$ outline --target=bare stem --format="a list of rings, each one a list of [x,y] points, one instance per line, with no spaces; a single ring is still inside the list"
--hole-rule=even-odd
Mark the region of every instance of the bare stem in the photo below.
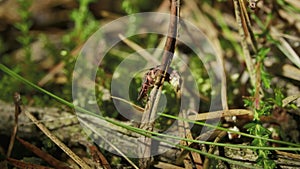
[[[176,43],[177,31],[178,18],[179,10],[179,0],[171,0],[171,9],[170,22],[169,26],[168,35],[164,49],[161,65],[162,65],[162,69],[158,75],[158,80],[155,84],[151,92],[150,97],[145,107],[145,110],[142,119],[140,128],[150,131],[153,131],[155,119],[157,112],[157,107],[160,99],[163,83],[165,79],[163,78],[165,77],[162,72],[166,73],[172,61]],[[139,153],[141,158],[139,162],[140,168],[149,168],[151,160],[150,155],[151,157],[151,138],[143,136],[140,139],[141,142],[139,146]]]
[[[21,107],[21,98],[20,94],[16,92],[14,95],[15,112],[15,119],[14,123],[13,130],[10,141],[7,153],[7,157],[8,159],[11,155],[12,151],[16,136],[18,129],[18,117],[21,112],[22,112]]]
[[[25,110],[24,112],[27,117],[32,121],[33,121],[36,126],[49,138],[58,146],[71,158],[81,167],[85,169],[90,169],[90,167],[79,157],[69,148],[54,135],[41,123],[28,111]]]
[[[234,8],[236,17],[236,22],[238,23],[240,38],[241,36],[241,43],[245,59],[246,64],[250,77],[250,79],[252,86],[255,86],[256,77],[255,76],[254,67],[250,54],[246,39],[247,32],[242,28],[246,28],[247,30],[247,26],[242,26],[245,25],[245,19],[243,14],[241,10],[241,5],[238,0],[233,0],[234,4]]]

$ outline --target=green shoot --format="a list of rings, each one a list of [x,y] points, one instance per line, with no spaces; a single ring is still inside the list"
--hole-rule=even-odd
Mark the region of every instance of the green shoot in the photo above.
[[[30,15],[29,8],[31,5],[31,1],[25,0],[18,0],[18,4],[20,5],[18,12],[22,21],[18,22],[14,25],[21,33],[21,34],[18,38],[17,36],[17,41],[21,44],[25,51],[25,62],[30,62],[31,58],[31,50],[30,45],[32,41],[33,38],[32,37],[29,33],[30,33],[30,27],[32,26],[32,22],[30,20]]]

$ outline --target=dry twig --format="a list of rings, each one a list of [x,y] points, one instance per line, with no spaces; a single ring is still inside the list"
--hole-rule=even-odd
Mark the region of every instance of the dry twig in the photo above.
[[[219,134],[215,139],[214,143],[216,143],[220,141],[221,139],[227,135],[227,132],[225,131],[220,132]],[[205,158],[205,160],[203,166],[204,169],[208,169],[209,167],[209,158]],[[213,154],[214,151],[216,146],[215,145],[211,145],[209,150],[208,153]]]
[[[241,8],[240,0],[233,0],[234,5],[234,9],[236,18],[236,21],[239,27],[239,32],[241,39],[241,43],[244,55],[247,68],[249,73],[250,79],[252,86],[255,86],[256,77],[255,76],[254,66],[251,58],[249,49],[247,43],[246,39],[247,37],[247,31],[249,29],[248,26],[245,25],[245,11],[243,12]],[[246,28],[247,30],[245,30]]]
[[[12,132],[10,141],[7,153],[7,158],[9,158],[11,154],[15,140],[17,131],[18,129],[18,117],[21,112],[22,112],[21,105],[21,99],[20,94],[16,92],[14,95],[15,112],[15,117],[14,117],[15,119],[13,128],[13,132]]]
[[[20,169],[54,169],[52,168],[43,166],[35,164],[33,164],[25,162],[11,158],[7,158],[6,160],[11,164],[16,167]]]
[[[176,43],[177,31],[178,18],[179,12],[179,0],[171,0],[171,11],[168,35],[165,46],[161,64],[162,66],[161,72],[158,75],[158,81],[155,82],[155,85],[151,92],[149,101],[146,104],[144,113],[142,119],[140,128],[150,131],[153,131],[155,118],[158,104],[159,102],[163,84],[164,80],[164,76],[162,72],[166,73],[172,61]],[[151,138],[144,136],[140,138],[141,143],[139,146],[139,153],[140,157],[145,157],[140,159],[139,163],[141,168],[149,168],[151,160],[150,158],[151,152]]]
[[[179,131],[180,133],[184,133],[185,137],[189,139],[194,140],[194,139],[189,128],[189,123],[185,121],[178,121]],[[192,159],[197,169],[202,169],[202,160],[199,153],[191,152]],[[183,160],[184,164],[186,169],[191,168],[193,168],[193,164],[192,166],[189,156],[188,157],[188,158]],[[191,143],[185,141],[181,141],[180,144],[185,146],[189,146]],[[187,119],[186,114],[186,112],[184,112],[182,113],[179,114],[183,117],[181,118]],[[175,162],[178,164],[182,162],[180,161]],[[183,151],[184,151],[184,149],[180,150]]]
[[[51,155],[43,151],[34,145],[22,139],[17,137],[17,140],[24,146],[32,152],[34,153],[42,159],[54,167],[58,169],[70,169],[70,167],[67,167],[66,164],[63,163],[55,158]]]
[[[36,126],[49,138],[58,146],[71,158],[80,166],[83,168],[88,169],[90,169],[90,167],[79,157],[70,149],[54,135],[41,123],[29,112],[26,109],[24,112],[27,117],[32,121],[33,121]]]

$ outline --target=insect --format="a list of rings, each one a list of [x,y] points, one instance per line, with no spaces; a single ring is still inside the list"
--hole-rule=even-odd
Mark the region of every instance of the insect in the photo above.
[[[143,98],[147,97],[149,89],[153,87],[158,77],[157,74],[158,76],[159,71],[162,71],[162,67],[163,66],[159,65],[155,67],[150,69],[149,70],[146,74],[145,72],[144,78],[141,89],[138,96],[137,100],[141,100]],[[176,71],[171,68],[170,67],[167,71],[165,79],[165,81],[169,82],[175,89],[176,91],[180,90],[181,82],[181,78],[177,71]],[[165,73],[163,72],[162,72],[163,74]]]

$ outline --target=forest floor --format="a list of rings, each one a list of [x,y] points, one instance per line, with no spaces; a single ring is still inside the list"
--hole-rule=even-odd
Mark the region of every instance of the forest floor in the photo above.
[[[42,0],[1,0],[0,6],[0,168],[142,168],[140,156],[140,138],[150,139],[151,158],[144,158],[149,168],[300,168],[300,108],[300,3],[294,0],[231,0],[206,1],[192,0],[180,2],[180,19],[174,57],[165,79],[160,101],[157,107],[156,122],[150,123],[154,129],[142,128],[140,123],[151,102],[151,93],[156,84],[156,71],[162,57],[170,20],[170,0],[147,0]]]

